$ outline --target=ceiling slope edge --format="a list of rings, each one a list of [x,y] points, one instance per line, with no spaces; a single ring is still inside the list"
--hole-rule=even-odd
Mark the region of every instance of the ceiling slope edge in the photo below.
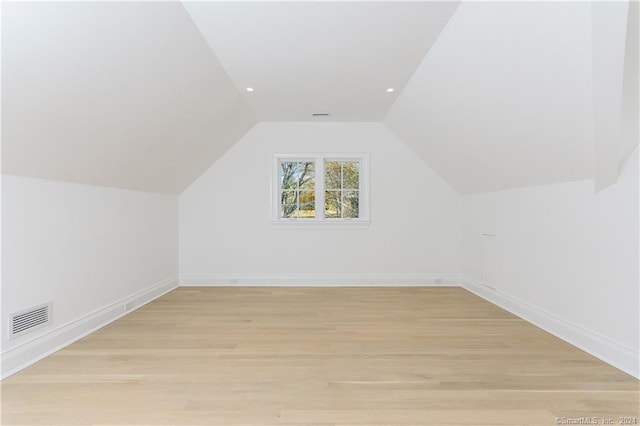
[[[395,129],[385,122],[381,122],[385,129],[400,143],[405,145],[411,153],[412,153],[423,162],[424,166],[428,168],[431,171],[441,180],[444,185],[459,195],[465,195],[459,188],[455,187],[447,177],[447,176],[432,166],[432,164],[422,155],[415,149],[413,144],[407,143],[401,133],[403,132],[397,133],[398,127],[395,127]]]
[[[592,58],[594,141],[594,176],[595,190],[599,191],[617,182],[622,153],[623,108],[630,106],[625,102],[624,89],[625,83],[630,84],[627,68],[632,65],[625,58],[630,52],[625,48],[630,28],[627,27],[629,7],[628,2],[593,2],[591,8]]]
[[[183,5],[226,70],[261,122],[326,121],[351,122],[380,122],[458,6],[460,2],[341,2],[337,1],[317,2],[212,2],[182,1]]]
[[[484,192],[589,179],[593,179],[593,131],[590,6],[586,3],[521,2],[462,2],[383,121],[385,125],[461,194]]]
[[[212,164],[256,123],[254,115],[179,2],[133,2],[19,3],[3,4],[3,48],[2,171],[7,174],[139,191],[177,195]]]
[[[622,101],[621,134],[621,144],[620,155],[619,170],[621,173],[628,161],[637,150],[640,142],[640,55],[640,2],[634,1],[629,3],[626,38],[624,68]]]

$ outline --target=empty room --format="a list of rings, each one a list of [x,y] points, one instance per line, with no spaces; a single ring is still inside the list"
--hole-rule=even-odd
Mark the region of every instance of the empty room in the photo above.
[[[640,352],[638,106],[639,55],[638,2],[444,1],[254,1],[36,2],[6,1],[1,4],[1,373],[0,392],[2,425],[481,425],[638,424],[640,417]]]

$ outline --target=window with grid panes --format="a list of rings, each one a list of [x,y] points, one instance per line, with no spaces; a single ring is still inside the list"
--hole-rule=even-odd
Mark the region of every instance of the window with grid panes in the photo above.
[[[343,222],[356,223],[364,223],[369,221],[367,174],[367,158],[365,154],[315,155],[283,155],[276,155],[275,165],[276,173],[275,179],[276,187],[274,205],[274,221],[281,223],[339,223]]]

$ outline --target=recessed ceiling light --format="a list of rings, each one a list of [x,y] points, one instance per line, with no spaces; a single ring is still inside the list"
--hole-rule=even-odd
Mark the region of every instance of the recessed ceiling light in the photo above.
[[[394,88],[387,88],[386,91],[390,93],[393,92],[394,92]]]
[[[252,92],[255,90],[251,87],[247,87],[246,90],[248,92]]]

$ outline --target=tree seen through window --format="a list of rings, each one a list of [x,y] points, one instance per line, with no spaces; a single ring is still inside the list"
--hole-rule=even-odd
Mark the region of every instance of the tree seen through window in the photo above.
[[[327,218],[359,218],[359,161],[325,161],[324,166],[325,188],[325,199],[324,216]]]
[[[281,210],[281,218],[315,218],[316,214],[315,201],[315,166],[314,162],[308,161],[281,161],[280,166]]]

